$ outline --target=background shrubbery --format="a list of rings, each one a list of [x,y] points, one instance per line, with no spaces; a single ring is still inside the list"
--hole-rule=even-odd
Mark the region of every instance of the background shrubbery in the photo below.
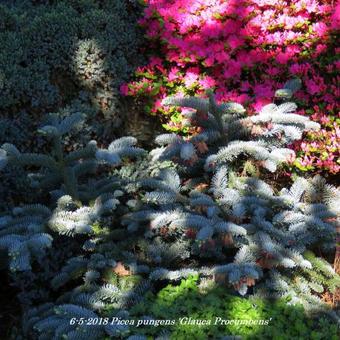
[[[82,131],[77,141],[68,141],[71,149],[75,143],[85,143],[95,136],[97,140],[110,140],[119,134],[117,128],[122,126],[130,109],[119,94],[119,86],[128,79],[135,67],[143,62],[143,57],[138,50],[143,40],[142,31],[136,26],[136,21],[140,14],[140,8],[137,2],[108,0],[104,1],[87,0],[57,1],[1,1],[0,9],[0,143],[13,142],[24,151],[36,151],[44,147],[46,141],[34,137],[35,129],[49,112],[57,112],[61,117],[78,111],[90,118],[89,123]],[[4,174],[2,186],[0,192],[7,203],[18,192],[24,193],[25,182],[21,180],[16,183],[9,174]],[[26,198],[32,197],[33,192],[28,192]],[[22,177],[19,169],[16,169],[18,177]]]
[[[0,33],[1,50],[0,55],[0,111],[8,115],[24,110],[31,115],[55,111],[67,105],[87,104],[98,113],[110,118],[113,125],[119,125],[119,115],[117,95],[117,88],[141,61],[141,55],[137,52],[141,41],[141,33],[135,24],[139,8],[133,2],[115,1],[74,0],[76,1],[11,1],[0,5],[1,20]]]

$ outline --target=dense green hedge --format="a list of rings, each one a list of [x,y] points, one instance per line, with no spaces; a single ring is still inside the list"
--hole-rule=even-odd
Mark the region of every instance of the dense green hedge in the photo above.
[[[133,2],[109,0],[102,1],[92,0],[78,0],[62,1],[8,1],[0,5],[0,112],[21,108],[46,111],[56,109],[77,99],[93,101],[103,111],[114,110],[116,89],[126,78],[140,61],[140,56],[137,51],[142,38],[136,24],[138,8]]]

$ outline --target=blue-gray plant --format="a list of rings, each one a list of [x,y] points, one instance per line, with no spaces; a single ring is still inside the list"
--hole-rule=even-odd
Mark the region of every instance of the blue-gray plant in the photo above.
[[[61,296],[56,300],[27,310],[23,321],[25,337],[86,339],[89,335],[94,339],[101,339],[106,336],[123,337],[133,336],[133,328],[114,323],[110,325],[99,324],[94,327],[69,322],[71,317],[81,318],[114,317],[129,318],[128,308],[135,301],[140,301],[147,290],[157,286],[157,281],[170,281],[197,274],[204,280],[210,279],[237,291],[241,295],[253,293],[265,297],[290,296],[293,303],[303,303],[309,312],[324,311],[338,322],[340,317],[322,302],[313,292],[319,292],[326,286],[322,275],[310,276],[313,269],[338,283],[338,276],[324,263],[320,267],[320,259],[308,256],[308,251],[316,249],[331,254],[335,249],[335,232],[339,211],[339,191],[319,176],[310,179],[296,178],[290,189],[273,187],[258,177],[250,177],[239,171],[249,159],[263,172],[272,173],[294,152],[285,146],[300,138],[304,130],[319,128],[317,124],[295,113],[296,105],[289,102],[267,105],[256,115],[247,118],[243,106],[235,103],[217,104],[212,93],[208,93],[208,98],[167,98],[163,104],[191,107],[192,111],[187,117],[187,123],[200,127],[200,132],[190,138],[168,133],[157,137],[158,147],[148,153],[136,147],[136,140],[129,136],[112,142],[107,149],[100,149],[93,142],[83,150],[72,152],[64,157],[63,165],[76,175],[78,167],[88,169],[88,159],[97,169],[101,162],[113,170],[109,176],[97,173],[96,178],[78,183],[79,176],[67,174],[54,183],[55,196],[59,199],[53,211],[47,208],[45,217],[31,234],[29,224],[18,225],[10,214],[3,217],[4,234],[0,241],[0,246],[7,251],[10,259],[16,265],[9,239],[25,249],[21,254],[23,266],[13,266],[18,270],[28,270],[35,254],[30,242],[43,230],[47,235],[43,248],[51,245],[50,235],[59,234],[72,237],[82,237],[82,251],[73,254],[51,281],[51,288]],[[14,161],[46,168],[53,172],[52,157],[21,155],[13,146],[5,145],[0,151],[0,167]],[[41,130],[55,141],[53,150],[59,151],[62,132],[80,119],[76,114],[61,120],[53,117],[51,125],[45,125]],[[39,188],[49,173],[44,171],[37,184]],[[76,190],[67,189],[71,177],[74,181]],[[132,278],[132,284],[123,285],[126,278]],[[293,90],[292,82],[286,86]]]

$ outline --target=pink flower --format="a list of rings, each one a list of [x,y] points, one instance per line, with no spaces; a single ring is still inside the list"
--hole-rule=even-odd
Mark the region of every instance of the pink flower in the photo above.
[[[308,90],[311,95],[315,95],[315,94],[323,92],[326,88],[322,80],[323,79],[319,77],[315,77],[312,79],[310,79],[306,81],[306,85]],[[318,83],[316,82],[317,80],[318,82]]]
[[[221,52],[216,54],[215,59],[216,57],[216,59],[219,63],[223,63],[229,61],[230,59],[230,58],[229,54],[223,51]]]
[[[329,117],[325,116],[327,115],[322,115],[322,116],[319,120],[321,123],[326,124],[330,123],[330,121]]]
[[[276,61],[281,64],[286,64],[291,60],[291,56],[290,53],[286,52],[280,52],[276,57]]]
[[[270,103],[271,101],[270,99],[262,98],[258,99],[252,104],[253,109],[257,112],[259,112],[263,107],[264,106]]]
[[[177,79],[178,79],[179,76],[176,74],[179,72],[179,68],[175,67],[172,67],[170,70],[169,74],[168,75],[168,79],[169,81],[173,81]]]
[[[123,96],[127,96],[129,92],[129,89],[127,84],[125,83],[121,85],[120,88],[120,92]]]
[[[312,25],[313,30],[317,33],[319,37],[322,37],[327,34],[328,30],[327,25],[322,22],[317,22]]]
[[[204,76],[203,78],[199,80],[199,85],[203,87],[204,89],[208,89],[216,86],[216,82],[213,78],[208,76]]]
[[[209,67],[213,66],[215,62],[214,62],[215,60],[213,56],[210,56],[204,60],[205,65],[208,67]]]
[[[245,104],[247,102],[251,100],[250,96],[246,94],[241,94],[237,96],[235,96],[233,101],[234,101],[241,104]]]
[[[317,54],[319,54],[325,52],[327,49],[327,45],[323,44],[319,44],[318,46],[317,44],[316,50]]]
[[[336,30],[340,28],[340,2],[338,1],[335,8],[333,14],[332,12],[331,21],[331,29],[332,29]]]
[[[268,67],[267,72],[269,75],[274,76],[280,73],[280,72],[279,68],[273,67]]]
[[[227,42],[232,49],[235,49],[243,45],[244,41],[243,39],[236,35],[232,35],[228,38]]]
[[[311,166],[312,166],[313,162],[313,158],[309,158],[306,154],[303,159],[300,161],[301,165],[306,167]]]
[[[187,72],[184,77],[184,82],[186,86],[187,87],[191,87],[198,79],[198,74],[197,74],[193,72]]]
[[[159,35],[160,27],[159,23],[157,21],[153,21],[150,23],[148,23],[147,33],[148,37],[152,38],[156,38]]]
[[[151,67],[156,66],[162,65],[163,60],[161,58],[157,57],[151,57],[149,63],[149,64]]]
[[[241,88],[239,89],[243,92],[247,92],[250,88],[251,86],[249,82],[247,81],[245,81],[241,83]]]
[[[271,99],[273,95],[273,91],[270,85],[262,84],[256,84],[258,85],[254,86],[253,90],[256,97],[265,98]]]
[[[234,60],[230,60],[230,62],[226,65],[228,65],[226,69],[224,70],[223,74],[225,78],[228,78],[237,77],[240,75],[241,71],[241,67],[240,63]]]

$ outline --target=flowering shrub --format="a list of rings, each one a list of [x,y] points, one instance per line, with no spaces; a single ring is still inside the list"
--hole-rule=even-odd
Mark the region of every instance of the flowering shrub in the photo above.
[[[293,145],[294,149],[297,150],[297,157],[293,163],[299,170],[306,171],[319,169],[323,169],[333,174],[339,173],[340,168],[339,154],[340,146],[340,136],[339,119],[335,120],[335,115],[330,111],[327,115],[320,111],[319,105],[314,107],[314,112],[311,117],[322,124],[323,128],[317,132],[307,133],[303,141],[300,141]],[[329,106],[325,111],[330,110]]]
[[[254,112],[270,102],[276,89],[281,87],[288,78],[297,77],[302,78],[303,88],[297,92],[296,97],[302,109],[300,114],[310,114],[312,118],[321,123],[324,129],[320,133],[307,136],[303,145],[294,145],[300,153],[294,164],[302,170],[319,169],[335,173],[339,170],[340,163],[336,163],[336,144],[338,125],[336,119],[335,104],[339,91],[336,85],[337,76],[336,71],[340,64],[336,59],[334,51],[339,52],[335,45],[335,33],[339,26],[340,4],[336,5],[331,0],[277,0],[273,1],[263,0],[145,0],[144,16],[140,21],[149,39],[151,56],[148,65],[138,68],[136,72],[136,80],[121,87],[122,94],[146,98],[146,110],[152,114],[160,113],[168,115],[166,127],[172,131],[184,130],[179,110],[163,108],[160,101],[167,95],[201,95],[208,88],[214,88],[218,101],[234,101],[244,105]],[[306,111],[309,106],[312,110]]]

